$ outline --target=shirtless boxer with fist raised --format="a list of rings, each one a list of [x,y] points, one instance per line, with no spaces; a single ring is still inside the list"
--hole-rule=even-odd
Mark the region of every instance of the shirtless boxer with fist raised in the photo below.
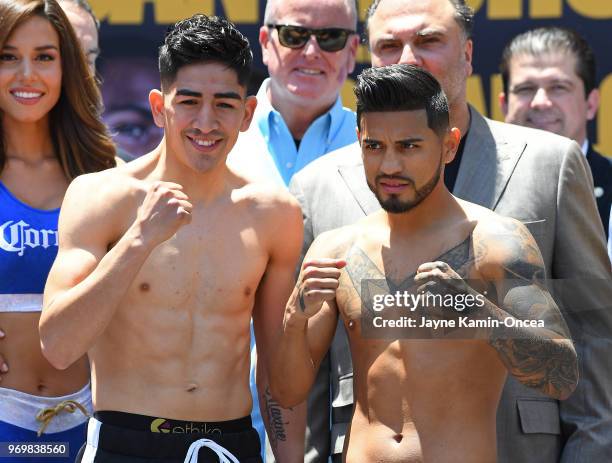
[[[499,216],[488,209],[454,198],[443,183],[444,165],[452,160],[460,140],[459,130],[449,127],[448,104],[439,84],[427,71],[406,64],[364,70],[356,84],[358,133],[367,181],[383,209],[352,225],[325,233],[316,238],[305,258],[298,284],[286,308],[283,328],[271,368],[272,393],[283,406],[289,407],[305,399],[320,363],[331,342],[339,314],[348,333],[354,369],[355,406],[343,453],[346,462],[453,462],[490,463],[496,460],[496,410],[507,373],[557,399],[569,397],[577,382],[577,357],[561,314],[544,285],[543,261],[534,239],[519,221]],[[396,294],[406,291],[414,295],[441,296],[433,306],[402,311],[406,324],[398,329]],[[388,294],[396,305],[383,312],[373,308],[374,297],[380,302]],[[441,305],[447,296],[456,301],[474,300],[471,308]],[[443,320],[449,327],[432,330],[434,320]],[[373,321],[388,316],[387,325]]]

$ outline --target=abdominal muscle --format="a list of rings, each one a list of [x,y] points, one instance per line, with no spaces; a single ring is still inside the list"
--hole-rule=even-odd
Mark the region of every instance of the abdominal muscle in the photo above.
[[[8,373],[2,375],[1,387],[21,391],[32,395],[48,397],[57,397],[71,394],[83,388],[89,382],[89,367],[85,356],[65,370],[55,369],[44,357],[41,350],[38,324],[40,317],[40,312],[12,312],[10,313],[0,313],[0,328],[5,332],[6,337],[0,341],[0,352],[4,357],[9,367]]]
[[[234,311],[226,306],[224,312],[209,306],[207,310],[190,305],[179,307],[154,307],[136,303],[129,307],[125,305],[119,308],[104,334],[91,351],[93,403],[95,411],[110,410],[181,420],[200,421],[223,421],[251,415],[252,401],[249,386],[250,311],[244,310]]]

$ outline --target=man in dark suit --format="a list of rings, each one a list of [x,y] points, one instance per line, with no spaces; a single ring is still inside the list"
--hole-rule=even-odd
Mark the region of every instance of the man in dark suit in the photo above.
[[[416,64],[427,69],[439,80],[449,100],[451,125],[459,128],[464,135],[455,160],[445,169],[445,180],[453,194],[519,220],[527,225],[542,251],[547,277],[563,281],[564,293],[557,299],[565,313],[580,359],[580,382],[573,396],[561,403],[530,390],[511,378],[506,383],[497,413],[498,459],[502,463],[604,462],[612,453],[612,355],[612,311],[609,306],[612,296],[610,265],[604,243],[604,233],[593,195],[593,183],[586,160],[576,143],[558,135],[488,120],[466,103],[466,80],[471,73],[473,13],[463,0],[375,0],[368,13],[367,29],[373,67],[401,63]],[[322,157],[294,176],[289,188],[302,205],[305,222],[305,249],[321,232],[352,223],[380,207],[366,184],[359,146],[354,144]],[[339,325],[327,362],[322,364],[317,382],[309,399],[306,462],[326,462],[329,456],[340,462],[345,432],[352,413],[352,368],[345,330]],[[320,412],[330,406],[331,420]]]
[[[607,236],[612,198],[612,165],[607,158],[596,152],[587,137],[587,122],[593,119],[598,109],[600,96],[596,84],[596,64],[594,54],[586,40],[572,30],[555,27],[542,27],[519,34],[510,41],[504,50],[500,67],[503,83],[503,91],[499,97],[506,122],[549,131],[575,140],[581,147],[590,166],[594,181],[594,191],[600,216]]]

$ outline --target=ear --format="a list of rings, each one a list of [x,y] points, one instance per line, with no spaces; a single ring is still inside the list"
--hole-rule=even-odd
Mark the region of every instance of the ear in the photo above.
[[[270,45],[270,29],[265,25],[260,27],[259,34],[259,41],[262,53],[262,58],[263,64],[267,66],[268,62],[268,57],[270,53],[268,49]]]
[[[600,104],[600,93],[598,89],[593,89],[588,96],[586,101],[587,103],[587,111],[586,115],[588,120],[594,119]]]
[[[356,127],[356,133],[358,142],[361,147],[361,134],[359,128],[360,127]]]
[[[450,163],[454,159],[461,140],[461,133],[459,129],[455,127],[453,127],[445,134],[443,142],[443,159],[445,164]]]
[[[356,56],[359,44],[359,35],[355,34],[349,37],[347,46],[349,47],[349,51],[347,59],[347,75],[353,72],[355,68]]]
[[[245,105],[245,112],[242,123],[240,127],[240,132],[245,132],[249,127],[253,118],[255,110],[257,105],[257,101],[256,97],[251,95],[246,97],[244,105]]]
[[[467,39],[465,42],[464,48],[464,52],[466,63],[466,72],[467,72],[466,76],[471,76],[473,71],[472,61],[473,51],[473,43],[472,39]]]
[[[165,128],[165,115],[164,100],[164,96],[161,91],[157,89],[154,89],[149,92],[149,102],[154,121],[157,126],[161,128]]]
[[[507,116],[508,112],[508,103],[505,92],[500,92],[498,96],[498,100],[500,107],[501,110],[505,118]]]

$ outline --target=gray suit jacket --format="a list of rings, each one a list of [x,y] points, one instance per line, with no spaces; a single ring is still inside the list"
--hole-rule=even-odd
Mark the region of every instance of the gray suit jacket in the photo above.
[[[523,221],[535,237],[543,256],[548,277],[560,281],[551,288],[566,317],[579,354],[581,378],[577,389],[568,401],[558,402],[522,385],[511,376],[507,381],[498,410],[497,428],[499,461],[503,463],[606,462],[612,454],[612,280],[602,229],[593,194],[593,181],[587,164],[577,144],[565,138],[543,132],[488,120],[470,107],[472,117],[461,164],[453,193],[459,197]],[[290,189],[302,206],[305,223],[305,250],[321,232],[352,223],[380,207],[366,184],[359,146],[355,143],[325,156],[311,164],[293,178]],[[327,361],[322,366],[309,400],[309,415],[306,462],[326,462],[329,455],[341,452],[346,428],[352,414],[352,367],[346,335],[340,322]],[[328,426],[331,399],[331,431]]]

